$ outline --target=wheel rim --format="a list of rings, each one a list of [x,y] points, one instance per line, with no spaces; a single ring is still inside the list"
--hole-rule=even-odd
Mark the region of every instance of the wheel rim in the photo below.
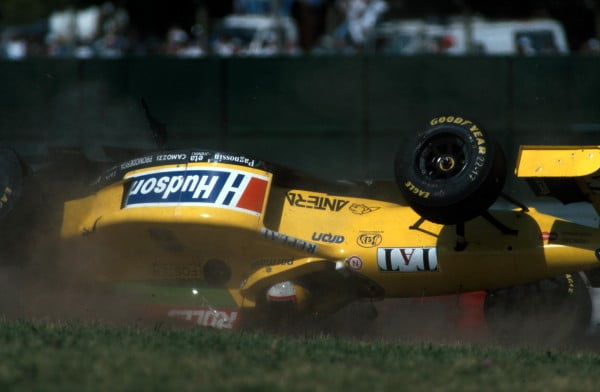
[[[448,133],[434,136],[421,145],[417,152],[416,159],[416,167],[419,173],[429,179],[434,180],[442,180],[449,179],[458,175],[463,171],[468,161],[468,146],[462,139],[453,134]]]

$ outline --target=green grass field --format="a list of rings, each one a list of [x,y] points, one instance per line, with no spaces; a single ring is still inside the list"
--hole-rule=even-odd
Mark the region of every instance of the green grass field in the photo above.
[[[89,323],[58,323],[0,320],[0,391],[58,390],[63,391],[99,390],[242,391],[280,390],[285,391],[402,391],[483,391],[496,390],[525,391],[597,391],[600,384],[600,353],[517,348],[510,349],[456,344],[393,342],[370,342],[321,336],[315,337],[288,337],[255,332],[227,333],[202,329],[187,329],[111,326]]]

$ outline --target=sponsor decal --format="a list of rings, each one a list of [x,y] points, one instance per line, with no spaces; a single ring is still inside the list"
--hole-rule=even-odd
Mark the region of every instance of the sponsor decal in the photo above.
[[[479,155],[486,155],[486,148],[485,146],[486,142],[481,131],[476,124],[471,121],[458,116],[443,116],[432,119],[429,124],[433,126],[440,125],[445,123],[452,124],[456,124],[462,126],[466,126],[475,138],[477,142]]]
[[[487,144],[481,129],[471,121],[457,116],[442,116],[433,119],[430,121],[430,125],[434,126],[446,123],[449,124],[454,124],[462,126],[470,132],[477,144],[477,155],[475,158],[474,164],[471,170],[468,174],[469,180],[474,181],[480,177],[482,168],[483,168],[486,162]],[[419,190],[412,189],[409,187],[410,190],[420,196]]]
[[[253,270],[257,270],[261,268],[266,267],[285,265],[293,265],[295,260],[291,259],[265,259],[263,260],[256,261],[252,263],[251,264],[251,269]]]
[[[565,244],[580,245],[589,244],[591,241],[592,234],[588,232],[572,232],[561,232],[557,235],[561,244]]]
[[[329,233],[320,233],[314,232],[312,235],[312,240],[320,242],[334,243],[338,244],[344,242],[345,238],[343,235],[336,235]]]
[[[257,167],[259,162],[252,158],[241,155],[206,151],[194,151],[190,153],[190,162],[205,162],[228,163],[235,164],[250,167]]]
[[[382,241],[382,237],[381,232],[373,231],[375,232],[361,232],[357,238],[357,244],[364,248],[372,248],[380,245]]]
[[[563,235],[577,237],[592,237],[592,233],[588,232],[572,232],[568,231],[570,232],[561,232],[561,236]]]
[[[379,209],[381,207],[370,207],[364,204],[353,203],[349,208],[351,212],[358,215],[362,215],[370,213]]]
[[[558,238],[558,234],[554,232],[542,232],[540,238],[544,241],[552,241],[557,239]]]
[[[212,156],[212,152],[206,151],[194,151],[190,153],[190,162],[207,162],[210,156],[211,157]]]
[[[317,251],[318,245],[313,243],[296,238],[265,228],[261,229],[261,236],[266,239],[283,245],[303,251],[308,253],[313,254]]]
[[[187,154],[185,153],[166,153],[168,154],[164,154],[156,155],[156,160],[157,162],[174,161],[183,161],[187,159]]]
[[[591,233],[577,232],[558,232],[560,233],[552,232],[541,232],[540,237],[543,241],[553,241],[558,242],[562,244],[571,244],[575,245],[580,244],[586,244],[590,243]]]
[[[560,238],[561,239],[557,241],[562,244],[577,245],[583,245],[588,244],[591,242],[589,240],[584,238],[580,238],[566,237],[561,234]]]
[[[417,187],[409,181],[408,181],[404,183],[404,186],[411,192],[418,196],[423,198],[427,198],[430,196],[430,192],[428,192],[424,191]]]
[[[377,248],[377,261],[380,272],[433,272],[438,271],[437,252],[435,247],[425,247],[421,248]]]
[[[106,182],[110,182],[118,180],[117,175],[117,169],[112,169],[103,174],[96,180],[94,184],[100,184]]]
[[[255,163],[255,160],[244,156],[229,154],[225,154],[216,152],[213,156],[211,161],[215,162],[230,163],[241,164],[250,167],[254,167]]]
[[[167,313],[168,317],[181,319],[183,320],[192,322],[200,326],[210,327],[218,329],[231,329],[237,324],[239,312],[237,310],[225,309],[215,309],[208,307],[196,307],[198,308],[175,309],[169,309]]]
[[[202,150],[198,151],[192,150],[176,150],[172,151],[160,152],[135,158],[121,164],[116,165],[102,173],[92,185],[99,187],[104,186],[124,178],[124,174],[138,169],[164,165],[178,165],[182,168],[191,162],[227,163],[239,166],[243,166],[268,170],[270,166],[263,161],[261,161],[241,155]]]
[[[204,206],[229,209],[256,215],[260,215],[268,183],[266,177],[234,169],[214,168],[207,169],[203,168],[190,167],[186,169],[177,168],[161,169],[137,174],[128,177],[134,180],[131,185],[124,202],[124,208],[139,207],[185,205]]]
[[[436,125],[446,123],[451,123],[459,125],[471,125],[474,123],[473,122],[458,116],[441,116],[443,117],[438,117],[433,119],[430,121],[430,125]]]
[[[337,212],[343,209],[349,202],[349,201],[341,199],[312,195],[303,195],[302,193],[292,192],[288,192],[286,195],[286,200],[290,206],[321,210],[327,210]]]
[[[486,160],[485,159],[482,155],[478,155],[475,159],[474,165],[473,168],[469,174],[469,180],[470,178],[473,182],[474,181],[479,177],[481,168],[485,165]]]
[[[363,266],[363,263],[361,258],[357,256],[352,256],[347,259],[347,261],[348,267],[353,270],[361,270]]]
[[[153,156],[145,156],[143,157],[137,158],[123,163],[119,166],[121,170],[129,169],[133,167],[142,166],[153,162]]]
[[[201,263],[166,263],[154,262],[152,265],[152,273],[153,277],[164,279],[172,278],[176,279],[181,278],[201,278],[203,274],[202,275]]]

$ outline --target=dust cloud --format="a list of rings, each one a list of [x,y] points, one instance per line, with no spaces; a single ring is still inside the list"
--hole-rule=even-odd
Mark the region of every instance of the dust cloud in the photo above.
[[[0,223],[0,316],[22,319],[75,320],[113,319],[120,314],[108,310],[118,308],[115,301],[91,283],[85,270],[69,267],[68,263],[63,263],[59,238],[62,219],[64,201],[83,196],[90,191],[90,181],[99,173],[100,167],[91,163],[78,151],[69,152],[61,151],[59,159],[50,159],[50,164],[45,163],[25,176],[21,194],[14,207]],[[81,262],[69,265],[85,265],[84,255]]]

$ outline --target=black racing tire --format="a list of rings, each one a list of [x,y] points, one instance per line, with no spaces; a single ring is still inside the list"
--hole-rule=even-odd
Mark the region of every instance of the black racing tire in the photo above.
[[[488,293],[485,299],[484,306],[485,317],[487,326],[493,337],[499,342],[505,344],[547,345],[552,344],[576,344],[584,338],[590,322],[592,310],[592,304],[587,285],[579,273],[562,275],[558,277],[537,282],[493,291]]]
[[[4,218],[12,208],[19,197],[21,192],[23,176],[22,166],[16,153],[11,149],[0,146],[0,219]]]
[[[413,143],[407,143],[397,152],[394,169],[397,183],[403,196],[409,205],[422,217],[433,222],[443,224],[454,224],[467,221],[481,215],[498,197],[504,185],[506,174],[506,164],[504,154],[501,148],[483,128],[474,122],[458,116],[440,116],[431,120],[425,130],[418,134]]]

